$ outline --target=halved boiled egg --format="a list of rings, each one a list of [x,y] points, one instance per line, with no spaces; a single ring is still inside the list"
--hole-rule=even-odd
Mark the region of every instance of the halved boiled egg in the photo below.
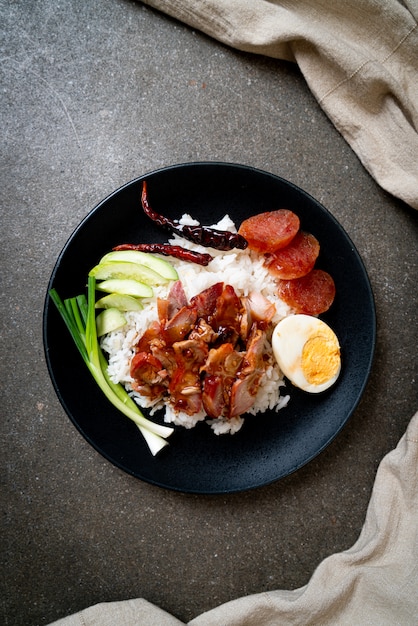
[[[312,316],[301,314],[297,314],[285,318],[278,323],[273,332],[272,339],[272,346],[274,355],[283,374],[296,386],[309,393],[318,393],[327,389],[335,383],[340,373],[341,367],[340,344],[334,332],[324,321]]]

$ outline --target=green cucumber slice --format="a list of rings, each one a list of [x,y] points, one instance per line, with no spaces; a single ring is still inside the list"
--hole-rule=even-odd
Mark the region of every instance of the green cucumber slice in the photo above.
[[[105,296],[104,296],[95,303],[95,309],[104,309],[115,308],[121,311],[142,311],[143,307],[142,303],[137,298],[127,295],[115,293],[111,293]]]
[[[150,253],[134,250],[122,250],[118,251],[112,251],[108,253],[100,260],[100,264],[115,261],[125,261],[147,266],[148,267],[168,280],[178,280],[178,274],[175,268],[167,261]]]
[[[153,290],[149,285],[130,279],[109,279],[95,284],[97,289],[97,290],[109,293],[115,293],[137,297],[148,298],[153,296]]]
[[[101,262],[89,271],[89,275],[94,277],[98,280],[119,279],[130,279],[150,285],[159,285],[167,283],[168,279],[159,274],[147,266],[125,261],[114,261],[112,262]]]
[[[96,318],[97,337],[100,337],[108,333],[116,330],[123,327],[126,323],[126,319],[124,315],[118,309],[114,308],[109,308],[101,312]]]

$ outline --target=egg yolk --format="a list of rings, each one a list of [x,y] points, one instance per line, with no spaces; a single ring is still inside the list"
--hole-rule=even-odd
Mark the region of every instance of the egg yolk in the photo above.
[[[310,384],[319,385],[325,383],[337,374],[340,366],[340,349],[332,332],[330,333],[321,330],[320,334],[316,334],[310,337],[303,346],[301,362],[302,371],[306,379]]]

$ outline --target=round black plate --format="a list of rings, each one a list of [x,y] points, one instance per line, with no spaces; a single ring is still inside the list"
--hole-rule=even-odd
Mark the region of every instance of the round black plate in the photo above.
[[[166,242],[167,233],[159,229],[143,214],[140,204],[141,183],[146,177],[152,207],[174,219],[187,212],[205,224],[212,224],[227,213],[239,224],[250,215],[283,207],[291,208],[300,216],[302,228],[313,233],[320,240],[321,252],[316,265],[331,272],[336,284],[336,299],[329,312],[322,317],[338,334],[342,351],[342,371],[337,385],[324,394],[310,395],[288,385],[291,400],[285,409],[256,416],[248,416],[240,432],[232,436],[216,436],[204,423],[191,430],[179,429],[169,438],[170,444],[156,457],[152,456],[135,425],[112,406],[102,394],[81,359],[53,303],[46,296],[43,324],[45,354],[50,375],[60,402],[75,425],[96,450],[119,468],[149,483],[183,492],[210,494],[234,492],[255,488],[285,477],[310,461],[332,441],[352,414],[362,395],[370,372],[374,351],[376,327],[373,295],[365,268],[353,244],[343,229],[329,212],[308,194],[280,177],[245,166],[222,163],[192,163],[168,167],[140,177],[111,194],[87,215],[68,240],[55,265],[47,290],[55,286],[62,299],[84,292],[88,270],[107,252],[119,243]]]

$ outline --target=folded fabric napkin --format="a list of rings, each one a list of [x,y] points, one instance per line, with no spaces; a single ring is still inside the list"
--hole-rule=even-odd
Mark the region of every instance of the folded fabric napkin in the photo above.
[[[395,450],[385,456],[378,468],[363,528],[357,542],[348,550],[328,557],[319,565],[306,586],[295,590],[279,590],[252,595],[228,602],[193,619],[188,626],[329,626],[395,626],[417,626],[418,619],[418,411],[414,416]],[[98,604],[69,617],[54,622],[53,626],[182,626],[185,624],[144,599],[140,598],[126,601]]]
[[[339,2],[332,0],[145,0],[146,3],[235,48],[297,63],[319,104],[380,186],[417,210],[418,203],[418,0],[346,0]]]

